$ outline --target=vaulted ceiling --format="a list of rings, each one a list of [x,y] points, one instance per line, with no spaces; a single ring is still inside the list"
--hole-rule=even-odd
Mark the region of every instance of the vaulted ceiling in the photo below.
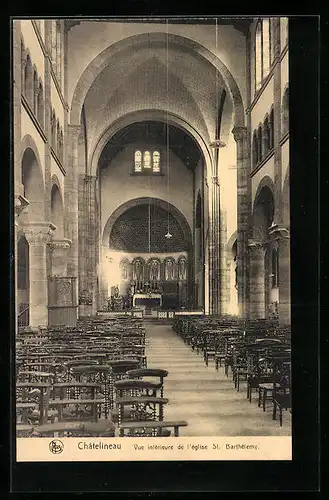
[[[167,113],[173,114],[191,125],[203,137],[206,142],[213,140],[216,132],[216,121],[217,117],[216,104],[225,85],[221,76],[211,64],[196,54],[179,49],[175,46],[167,49],[163,46],[150,44],[136,50],[132,49],[121,56],[114,58],[95,80],[86,97],[84,106],[86,118],[88,152],[90,156],[98,140],[110,124],[129,113],[145,110],[154,110],[163,112],[164,120]]]

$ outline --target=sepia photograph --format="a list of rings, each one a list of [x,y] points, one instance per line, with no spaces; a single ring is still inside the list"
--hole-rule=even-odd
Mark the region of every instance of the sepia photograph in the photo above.
[[[12,18],[12,60],[13,138],[15,265],[15,419],[16,461],[292,460],[289,126],[289,22],[287,17],[89,17],[74,18]]]

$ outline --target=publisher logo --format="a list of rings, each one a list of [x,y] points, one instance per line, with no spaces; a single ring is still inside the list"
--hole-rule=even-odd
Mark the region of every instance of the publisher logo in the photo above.
[[[49,446],[50,452],[54,454],[59,454],[63,451],[64,447],[63,443],[59,440],[57,439],[50,441]]]

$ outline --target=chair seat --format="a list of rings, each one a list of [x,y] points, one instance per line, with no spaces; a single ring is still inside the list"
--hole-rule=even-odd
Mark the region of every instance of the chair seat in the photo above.
[[[123,423],[118,427],[123,428],[129,429],[140,428],[152,428],[150,429],[158,428],[177,427],[186,426],[189,424],[185,421],[139,421],[135,422],[127,422]]]
[[[71,404],[76,405],[80,405],[84,404],[93,405],[100,404],[104,403],[104,398],[100,399],[96,398],[94,399],[90,398],[92,399],[62,399],[50,400],[49,402],[49,406],[59,406]]]
[[[100,420],[97,422],[80,421],[60,422],[50,423],[41,425],[34,428],[34,432],[42,434],[51,434],[59,432],[76,432],[90,434],[108,434],[114,435],[115,425],[112,421],[108,420]]]
[[[274,389],[274,383],[272,382],[270,383],[263,383],[259,384],[259,388],[261,389],[272,390]],[[281,387],[278,385],[277,383],[277,387]]]

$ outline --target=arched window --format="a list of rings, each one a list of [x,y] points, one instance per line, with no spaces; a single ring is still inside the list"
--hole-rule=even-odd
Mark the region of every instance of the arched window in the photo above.
[[[271,261],[271,270],[272,284],[272,288],[277,288],[279,285],[279,253],[278,249],[274,249],[272,250]]]
[[[37,72],[34,68],[33,90],[33,111],[36,118],[38,115],[38,99],[39,85],[39,81]]]
[[[153,172],[160,172],[160,155],[159,151],[154,151],[153,154]]]
[[[56,20],[52,20],[51,23],[51,56],[53,69],[55,74],[57,74],[57,67],[56,69],[57,57],[56,55],[57,51],[57,25]]]
[[[61,22],[58,20],[56,23],[56,61],[57,77],[60,85],[61,87],[62,67],[62,41],[61,26]]]
[[[282,128],[281,132],[283,136],[284,135],[288,133],[289,129],[289,87],[287,87],[284,93],[282,100],[281,112],[282,114]]]
[[[262,160],[263,156],[262,139],[262,129],[261,124],[258,129],[258,162]]]
[[[60,133],[61,131],[59,121],[57,118],[56,131],[56,153],[58,158],[59,158],[60,152]]]
[[[263,136],[263,152],[264,156],[267,154],[270,149],[270,133],[269,120],[267,116],[264,121]]]
[[[275,57],[275,45],[274,40],[276,39],[275,34],[276,18],[270,18],[270,46],[271,44],[270,51],[270,64],[272,65],[273,62]]]
[[[270,22],[269,18],[267,18],[263,20],[262,32],[263,36],[262,46],[263,56],[263,80],[268,74],[270,69],[271,47],[271,39],[270,26]]]
[[[54,111],[52,112],[51,125],[51,146],[54,151],[56,151],[56,119]]]
[[[64,161],[63,154],[63,133],[61,127],[60,129],[58,141],[58,155],[59,159],[63,165],[63,159]]]
[[[272,42],[271,33],[271,24],[269,18],[265,18],[258,21],[256,28],[255,41],[255,91],[259,90],[263,81],[267,76],[269,74],[271,62],[271,46]]]
[[[38,100],[37,107],[37,116],[39,123],[43,128],[44,124],[44,103],[43,88],[41,80],[40,79],[38,95],[37,102]]]
[[[136,152],[135,150],[134,165],[134,171],[137,172],[141,172],[142,170],[142,155],[141,151],[137,150]]]
[[[256,29],[255,48],[255,88],[256,92],[260,87],[262,82],[262,27],[261,22],[258,22]]]
[[[24,84],[25,96],[32,109],[33,105],[33,72],[32,63],[29,55],[27,55],[26,58],[25,66],[24,71]]]
[[[253,138],[252,146],[253,156],[253,167],[257,167],[256,166],[258,162],[258,142],[257,133],[258,132],[254,131]]]
[[[270,113],[269,128],[269,145],[270,149],[273,149],[274,145],[274,109],[272,108]]]
[[[25,48],[23,40],[21,40],[21,92],[24,96],[25,94],[25,73],[26,57]]]
[[[146,151],[144,152],[144,156],[143,167],[146,169],[150,169],[151,167],[151,156],[150,151]]]

